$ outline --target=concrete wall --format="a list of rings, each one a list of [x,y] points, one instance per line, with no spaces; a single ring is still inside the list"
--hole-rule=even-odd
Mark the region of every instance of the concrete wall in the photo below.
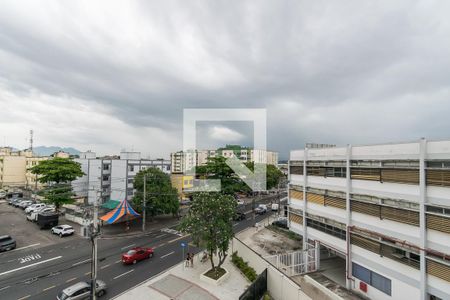
[[[297,284],[281,272],[255,252],[243,243],[238,238],[233,238],[232,243],[232,252],[237,251],[239,256],[243,258],[243,260],[248,262],[251,267],[259,274],[267,268],[267,278],[268,290],[271,296],[276,300],[313,300],[305,294]]]

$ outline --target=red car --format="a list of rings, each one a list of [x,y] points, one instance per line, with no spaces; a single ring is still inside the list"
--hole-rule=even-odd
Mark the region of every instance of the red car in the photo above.
[[[126,253],[122,255],[122,262],[125,264],[133,264],[137,263],[137,262],[145,259],[150,258],[153,256],[154,252],[153,248],[140,247],[136,247],[132,249],[131,249]]]

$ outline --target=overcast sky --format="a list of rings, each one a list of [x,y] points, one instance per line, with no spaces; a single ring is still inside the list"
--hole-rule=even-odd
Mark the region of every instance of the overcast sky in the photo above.
[[[432,139],[450,139],[450,1],[210,1],[3,1],[0,13],[0,145],[7,144],[20,148],[26,147],[29,129],[35,130],[35,145],[72,146],[80,150],[92,150],[102,154],[116,154],[122,149],[140,151],[152,157],[169,157],[169,152],[182,149],[182,116],[184,108],[267,108],[267,148],[279,151],[285,159],[289,150],[303,147],[305,142],[334,143],[339,145],[413,140],[423,136]],[[252,144],[252,124],[210,124],[200,125],[202,146],[230,143]]]

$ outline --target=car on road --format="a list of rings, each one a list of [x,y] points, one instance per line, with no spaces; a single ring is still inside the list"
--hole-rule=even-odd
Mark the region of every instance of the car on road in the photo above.
[[[31,213],[35,211],[37,211],[46,206],[44,203],[37,203],[33,204],[29,206],[25,209],[25,213]]]
[[[131,249],[126,253],[122,254],[122,262],[125,264],[134,264],[142,260],[153,257],[154,253],[154,249],[153,248],[141,247],[136,247]]]
[[[62,238],[64,236],[73,235],[74,233],[74,229],[72,226],[68,225],[59,225],[57,226],[56,226],[51,229],[51,233],[54,234],[58,235]]]
[[[71,300],[86,299],[90,299],[91,286],[90,283],[84,282],[79,282],[63,290],[58,294],[56,299],[61,300]],[[107,287],[105,282],[101,280],[96,280],[96,295],[99,297],[103,296],[106,292]]]
[[[16,242],[11,236],[7,235],[2,235],[4,236],[0,236],[0,252],[7,251],[11,250],[16,248]]]
[[[242,212],[236,212],[235,216],[233,218],[234,221],[241,221],[246,219],[246,214]]]
[[[267,211],[267,206],[265,204],[261,204],[255,209],[255,213],[259,215],[262,215],[266,213]]]
[[[279,204],[275,203],[274,202],[271,206],[271,210],[274,211],[278,211],[279,209]]]

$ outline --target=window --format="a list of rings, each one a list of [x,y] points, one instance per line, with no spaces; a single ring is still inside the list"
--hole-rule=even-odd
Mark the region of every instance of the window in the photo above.
[[[134,172],[134,165],[129,165],[128,168],[129,173],[130,172]]]
[[[103,175],[103,181],[108,181],[109,180],[109,176],[107,175]]]
[[[108,164],[103,164],[103,170],[107,170],[105,171],[109,170],[110,165]]]
[[[391,296],[391,280],[379,274],[359,265],[355,263],[352,263],[352,272],[353,276],[383,292],[390,296]]]

